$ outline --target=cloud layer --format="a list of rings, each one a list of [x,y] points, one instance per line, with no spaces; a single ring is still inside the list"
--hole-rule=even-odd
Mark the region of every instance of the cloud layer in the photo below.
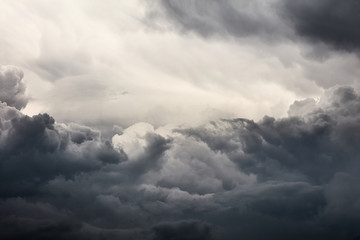
[[[331,1],[321,1],[317,4],[307,1],[282,1],[278,0],[256,1],[213,0],[209,1],[150,1],[136,0],[129,2],[120,2],[112,0],[100,1],[62,1],[54,5],[42,0],[22,0],[18,3],[3,0],[0,6],[6,12],[0,20],[2,54],[0,60],[1,64],[13,64],[20,67],[26,75],[27,95],[33,97],[23,111],[30,115],[45,111],[61,122],[77,122],[101,128],[111,131],[113,122],[125,128],[139,121],[145,121],[157,126],[169,123],[182,124],[204,123],[219,118],[243,117],[259,120],[264,114],[284,118],[289,104],[298,99],[318,96],[325,90],[340,84],[358,87],[359,60],[356,48],[335,47],[334,41],[322,36],[313,22],[325,22],[333,16],[340,15],[339,21],[331,21],[327,31],[342,34],[338,29],[344,29],[344,21],[351,22],[350,15],[356,23],[356,16],[349,11],[357,8],[349,1],[344,1],[338,11],[329,8]],[[356,43],[356,30],[349,27],[346,41]],[[321,16],[324,11],[330,16]]]
[[[327,91],[319,101],[308,99],[296,102],[290,107],[289,117],[278,119],[266,116],[258,122],[246,119],[224,119],[196,127],[177,127],[168,125],[156,128],[147,123],[139,123],[117,132],[110,141],[102,138],[99,131],[76,123],[60,124],[47,114],[41,114],[30,117],[2,102],[0,106],[0,175],[1,179],[0,190],[0,234],[2,239],[211,239],[266,239],[270,238],[283,239],[352,239],[358,235],[360,190],[358,186],[360,166],[359,162],[360,96],[352,87],[337,87]]]
[[[358,239],[360,216],[359,160],[360,128],[359,59],[358,1],[243,0],[179,1],[168,0],[148,1],[62,1],[55,4],[42,0],[3,0],[0,5],[4,13],[0,17],[1,63],[15,64],[20,67],[0,65],[0,239],[124,239],[155,240],[170,239],[207,240],[238,239],[335,239]]]
[[[360,6],[359,2],[353,0],[337,1],[333,0],[307,1],[295,0],[297,1],[285,0],[249,1],[245,0],[237,1],[230,0],[222,1],[215,0],[207,1],[199,1],[187,0],[183,1],[163,0],[159,0],[158,3],[163,13],[177,26],[183,31],[192,31],[199,34],[204,37],[218,36],[219,37],[233,37],[238,38],[255,36],[262,41],[281,40],[285,40],[296,41],[294,34],[304,38],[313,43],[321,42],[328,44],[337,49],[352,51],[358,49],[359,40],[360,34],[358,28],[356,27],[360,20],[358,13]]]
[[[360,31],[356,26],[360,23],[360,17],[358,13],[360,9],[360,5],[359,1],[349,0],[342,1],[326,0],[322,0],[314,2],[312,1],[297,1],[284,1],[284,9],[288,18],[291,20],[294,25],[295,29],[298,34],[307,38],[312,41],[320,41],[329,44],[338,49],[346,50],[350,51],[359,49]]]
[[[235,1],[231,0],[221,1],[216,0],[210,1],[194,1],[190,0],[182,1],[162,0],[158,1],[168,17],[183,30],[187,31],[190,30],[196,32],[205,37],[217,35],[224,37],[224,36],[245,37],[255,35],[263,35],[268,40],[277,40],[282,37],[281,30],[287,30],[280,26],[281,22],[275,13],[273,5],[274,1]]]

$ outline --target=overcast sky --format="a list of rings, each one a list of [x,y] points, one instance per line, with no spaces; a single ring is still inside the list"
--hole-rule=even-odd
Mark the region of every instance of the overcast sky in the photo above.
[[[360,130],[360,1],[355,0],[98,0],[0,0],[0,239],[7,239],[240,239],[358,239],[360,218],[359,158]]]
[[[45,111],[56,117],[57,121],[106,122],[127,126],[142,120],[157,125],[172,123],[203,123],[210,119],[240,116],[258,120],[264,115],[286,117],[288,107],[294,100],[319,96],[326,89],[339,84],[356,84],[359,60],[352,50],[357,48],[356,43],[359,34],[355,25],[351,24],[345,30],[339,29],[334,31],[349,31],[349,33],[332,33],[333,29],[322,28],[329,21],[328,17],[318,20],[316,14],[328,5],[332,5],[332,1],[312,5],[307,1],[233,1],[147,1],[143,0],[125,1],[4,1],[0,3],[3,14],[0,19],[2,53],[0,59],[2,64],[16,65],[24,71],[28,94],[31,100],[24,111],[30,115]],[[309,17],[306,8],[312,8],[314,17]],[[351,37],[355,40],[340,40]],[[356,5],[356,1],[345,1]],[[339,8],[333,11],[347,11]]]

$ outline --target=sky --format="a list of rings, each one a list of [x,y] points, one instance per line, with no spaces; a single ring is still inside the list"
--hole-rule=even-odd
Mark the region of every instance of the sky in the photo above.
[[[360,205],[359,169],[360,117],[360,1],[356,0],[132,0],[62,0],[0,0],[0,239],[127,239],[149,240],[296,239],[359,239]]]

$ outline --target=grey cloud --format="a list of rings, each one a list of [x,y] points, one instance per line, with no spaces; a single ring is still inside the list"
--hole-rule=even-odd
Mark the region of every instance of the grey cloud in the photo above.
[[[165,222],[159,223],[155,225],[142,228],[115,229],[107,228],[101,228],[85,223],[83,223],[71,218],[67,212],[62,212],[47,203],[31,203],[20,198],[9,199],[1,203],[0,207],[1,221],[1,228],[0,236],[4,239],[73,239],[77,240],[86,239],[133,239],[144,240],[179,239],[200,240],[211,239],[211,226],[204,222],[193,220],[183,221]],[[4,214],[12,215],[4,218]]]
[[[350,50],[348,51],[359,49],[360,45],[360,29],[357,27],[360,23],[360,15],[358,14],[360,10],[360,2],[356,0],[346,0],[342,1],[330,0],[322,0],[318,1],[300,0],[290,1],[284,0],[284,14],[291,22],[294,26],[296,31],[299,35],[303,36],[311,41],[323,42],[329,44],[338,49]]]
[[[87,56],[78,55],[74,54],[74,55],[70,54],[67,56],[57,55],[59,56],[48,56],[44,52],[37,60],[33,62],[35,69],[37,69],[38,73],[48,80],[54,81],[68,76],[76,76],[81,75],[86,73],[86,65],[91,63]],[[75,58],[78,60],[74,63],[69,63],[67,59]],[[46,48],[42,51],[46,52]]]
[[[287,75],[284,79],[279,75],[278,81],[289,90],[303,96],[310,94],[318,85],[318,90],[330,88],[339,84],[357,85],[359,73],[359,42],[360,33],[357,27],[360,20],[359,14],[360,2],[355,0],[336,1],[332,0],[309,1],[295,0],[269,0],[265,1],[243,0],[236,1],[232,0],[221,1],[217,0],[201,1],[187,0],[183,1],[157,0],[159,6],[150,8],[148,22],[155,23],[160,19],[159,24],[160,28],[170,25],[169,29],[174,29],[181,34],[194,34],[201,38],[219,42],[226,41],[230,44],[236,44],[248,47],[255,50],[254,54],[260,61],[264,61],[264,56],[279,60],[286,70],[300,71],[301,76],[294,81]],[[242,76],[238,76],[238,81],[243,81]],[[226,77],[221,81],[227,82]]]
[[[359,190],[358,186],[359,156],[358,146],[359,140],[360,97],[354,89],[347,87],[330,89],[319,101],[308,100],[295,102],[290,108],[293,116],[280,119],[265,117],[260,121],[244,119],[227,119],[192,128],[177,128],[172,132],[154,128],[148,124],[140,124],[121,131],[114,140],[120,141],[115,147],[101,137],[100,132],[88,127],[76,124],[57,124],[48,114],[41,114],[31,117],[24,115],[14,108],[3,104],[0,109],[1,119],[0,130],[1,178],[0,221],[1,237],[11,239],[103,239],[236,239],[240,236],[245,239],[324,239],[352,239],[360,234],[357,227]]]
[[[308,99],[303,100],[299,101],[296,101],[290,106],[288,111],[288,115],[292,117],[298,116],[302,116],[309,112],[309,111],[317,109],[316,108],[316,102],[314,99],[310,98]]]
[[[213,150],[222,152],[239,165],[240,169],[249,173],[255,173],[259,179],[276,179],[284,177],[278,174],[292,173],[288,176],[308,179],[315,182],[328,182],[335,172],[341,169],[346,170],[357,161],[358,153],[354,147],[359,140],[355,133],[359,127],[357,122],[359,118],[359,97],[353,88],[341,87],[328,91],[328,97],[323,100],[315,108],[315,103],[311,100],[296,102],[290,108],[290,113],[299,112],[302,104],[311,104],[313,108],[301,109],[304,114],[278,120],[265,116],[262,121],[256,122],[245,119],[225,120],[220,133],[207,128],[188,129],[179,131],[189,136],[193,136],[207,143]],[[323,164],[328,166],[322,169]]]
[[[262,198],[256,199],[252,199],[249,203],[249,208],[267,215],[279,218],[292,219],[311,219],[317,216],[320,212],[322,207],[324,207],[326,203],[322,188],[318,186],[313,186],[309,184],[301,182],[295,182],[293,183],[281,184],[268,187],[261,194]]]
[[[89,127],[73,123],[68,124],[70,125],[59,125],[58,127],[59,131],[69,135],[71,141],[75,143],[80,144],[86,141],[97,140],[100,138],[100,132]]]
[[[169,147],[171,140],[156,134],[146,134],[146,140],[148,144],[145,149],[145,153],[137,159],[134,163],[130,163],[127,167],[127,171],[132,171],[132,174],[136,176],[141,175],[153,169],[157,169],[161,168],[162,162],[161,162],[163,154]]]
[[[211,228],[208,224],[196,221],[183,221],[181,222],[177,222],[163,223],[159,224],[153,228],[155,235],[154,240],[162,240],[169,239],[180,240],[184,239],[191,240],[202,240],[211,239]]]
[[[197,128],[176,130],[177,132],[204,142],[214,151],[225,154],[243,171],[256,175],[260,186],[264,183],[276,182],[280,184],[276,187],[268,186],[250,198],[247,192],[245,199],[241,193],[236,199],[242,198],[248,208],[245,212],[250,219],[260,212],[272,218],[299,221],[306,219],[313,221],[319,218],[320,222],[314,223],[313,227],[308,226],[306,230],[302,230],[305,236],[312,239],[316,236],[327,236],[331,238],[350,239],[358,234],[355,225],[358,220],[352,212],[357,212],[357,206],[353,205],[357,201],[359,190],[349,182],[355,182],[357,178],[355,172],[360,167],[358,162],[359,152],[355,147],[359,140],[358,132],[359,108],[360,98],[353,88],[346,87],[330,89],[318,103],[312,100],[305,100],[303,104],[312,104],[311,108],[301,109],[302,103],[297,101],[290,109],[298,114],[293,117],[278,119],[267,117],[258,122],[244,119],[225,120]],[[320,230],[328,224],[339,227],[332,229]],[[340,218],[344,219],[344,224],[338,223]],[[339,229],[343,229],[345,233],[341,234]],[[283,232],[283,237],[290,233]],[[302,225],[294,228],[306,227]],[[264,221],[265,217],[258,220]],[[256,238],[263,239],[260,235]]]
[[[231,0],[221,1],[216,0],[210,1],[197,1],[189,0],[183,1],[161,0],[160,3],[161,8],[169,18],[183,31],[192,31],[205,37],[217,35],[222,36],[247,37],[248,36],[259,35],[263,36],[268,40],[280,39],[284,33],[280,26],[283,25],[274,13],[273,2],[269,1],[235,1]]]
[[[327,55],[321,52],[330,50],[317,43],[325,43],[337,49],[352,51],[359,49],[360,32],[357,27],[360,21],[360,17],[358,13],[360,9],[360,3],[355,0],[335,1],[337,0],[304,1],[300,0],[252,1],[243,0],[241,1],[234,1],[230,0],[222,1],[213,0],[209,1],[194,1],[190,0],[182,1],[160,0],[160,7],[167,17],[171,21],[183,31],[191,31],[205,37],[214,36],[226,37],[230,36],[235,37],[240,37],[255,36],[264,41],[278,40],[285,39],[292,41],[297,41],[292,32],[296,35],[302,37],[317,46],[311,53],[312,57],[318,58]]]
[[[79,142],[79,138],[72,137],[84,134],[84,129],[91,132],[88,128],[82,127],[73,128],[69,127],[68,131],[58,131],[53,118],[46,114],[41,114],[31,117],[24,115],[8,106],[2,104],[1,108],[3,113],[0,129],[1,145],[0,143],[1,168],[0,172],[1,180],[1,196],[17,196],[17,194],[24,194],[23,190],[30,194],[36,190],[35,186],[41,185],[45,182],[60,175],[71,177],[83,171],[92,171],[100,168],[104,165],[110,163],[116,163],[125,159],[127,157],[123,153],[115,151],[108,142],[103,142],[98,138],[81,138],[82,142]]]
[[[4,102],[8,104],[6,105],[12,106],[18,109],[24,108],[28,102],[28,98],[25,94],[25,85],[22,79],[24,74],[21,70],[16,67],[12,66],[6,66],[0,65],[0,102]]]
[[[235,166],[226,156],[214,152],[205,144],[190,138],[182,139],[179,137],[174,140],[171,148],[165,156],[167,160],[163,165],[161,173],[156,175],[155,179],[157,185],[166,188],[178,188],[183,191],[193,194],[199,194],[201,195],[230,190],[239,185],[245,185],[254,181],[254,176],[248,176],[240,171],[234,170]]]
[[[203,239],[354,239],[359,235],[360,190],[359,186],[360,94],[350,87],[339,87],[328,90],[320,100],[307,99],[294,102],[289,109],[289,117],[277,119],[267,116],[258,121],[243,118],[215,121],[205,125],[191,128],[164,126],[156,129],[149,124],[138,125],[131,131],[115,127],[120,145],[110,141],[97,130],[91,127],[73,123],[61,124],[45,113],[30,117],[18,111],[26,105],[25,88],[21,81],[22,75],[16,68],[5,67],[1,75],[0,106],[0,239],[9,239]],[[206,37],[224,35],[231,37],[259,36],[277,39],[285,34],[277,25],[279,19],[264,10],[274,7],[268,1],[265,8],[258,7],[261,1],[163,1],[161,5],[183,31],[192,31]],[[286,3],[284,11],[289,14],[299,34],[344,49],[358,48],[350,39],[333,41],[328,35],[302,30],[313,26],[319,10],[332,1],[322,1],[315,3],[294,1]],[[84,74],[84,65],[89,63],[86,55],[78,65],[71,66],[59,63],[59,59],[73,55],[59,53],[50,58],[45,57],[36,63],[45,76],[55,80],[68,75]],[[93,90],[101,85],[94,84],[90,87],[85,80],[81,86],[88,86],[86,99],[95,97]],[[306,21],[307,4],[317,4],[313,15]],[[351,11],[342,5],[350,2],[338,3],[340,15]],[[79,87],[74,90],[83,93],[83,88]],[[69,79],[65,80],[66,84],[73,85]],[[68,110],[64,105],[60,105],[64,111]]]

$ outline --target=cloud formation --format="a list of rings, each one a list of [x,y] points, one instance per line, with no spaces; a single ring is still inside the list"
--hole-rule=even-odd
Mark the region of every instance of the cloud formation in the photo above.
[[[293,24],[297,33],[311,41],[317,41],[326,43],[336,48],[349,51],[354,50],[359,51],[360,31],[356,26],[360,23],[360,18],[359,14],[360,8],[360,2],[356,0],[335,1],[335,0],[306,1],[297,0],[293,1],[284,0],[284,6],[285,14]]]
[[[230,0],[222,1],[215,0],[211,1],[198,1],[188,0],[184,1],[162,0],[158,2],[165,14],[183,31],[193,31],[205,37],[214,36],[219,36],[224,37],[228,36],[239,37],[255,36],[260,35],[264,37],[268,40],[277,40],[282,38],[284,28],[281,27],[282,23],[274,12],[273,1],[249,1],[245,0],[237,1]]]
[[[125,128],[137,122],[145,121],[157,126],[169,123],[181,124],[185,123],[196,124],[219,118],[245,117],[258,120],[265,114],[277,117],[285,117],[288,105],[296,99],[318,96],[323,90],[339,84],[357,85],[359,59],[353,52],[337,51],[324,41],[314,41],[298,31],[294,20],[290,17],[291,13],[284,1],[275,0],[263,1],[151,1],[135,0],[128,3],[109,0],[105,4],[97,1],[59,2],[54,6],[45,1],[21,0],[19,5],[7,0],[1,2],[0,6],[7,13],[0,21],[2,54],[0,61],[21,67],[26,75],[27,93],[32,99],[23,111],[30,115],[46,112],[61,122],[80,122],[95,127],[111,131],[113,123]],[[308,18],[304,10],[304,22]],[[12,30],[8,25],[17,25]]]
[[[123,160],[126,156],[120,152],[114,150],[109,142],[104,142],[100,141],[99,133],[95,132],[89,128],[77,125],[56,125],[54,119],[47,114],[39,114],[32,117],[24,115],[16,109],[1,102],[0,109],[1,118],[0,125],[0,146],[1,168],[0,172],[1,180],[1,197],[15,197],[19,194],[36,194],[37,188],[57,176],[63,176],[67,178],[71,178],[82,172],[93,171],[98,169],[105,164],[116,163]]]
[[[199,1],[187,0],[183,1],[163,0],[159,0],[160,11],[156,14],[162,13],[184,32],[191,31],[199,34],[204,37],[210,37],[214,36],[223,37],[233,37],[237,38],[254,36],[262,41],[278,40],[283,40],[298,41],[298,38],[291,33],[302,37],[315,44],[321,42],[329,45],[337,49],[346,50],[358,50],[359,44],[360,33],[357,27],[360,20],[359,14],[360,4],[357,0],[334,1],[336,0],[304,1],[279,0],[255,1],[242,0],[238,1],[229,0],[223,1],[214,0],[208,1]]]
[[[150,239],[236,239],[240,236],[245,239],[266,239],[270,237],[278,239],[352,239],[358,235],[359,205],[358,171],[360,170],[358,146],[359,142],[360,96],[352,87],[337,87],[327,91],[319,101],[308,99],[295,102],[290,108],[289,117],[277,119],[266,116],[260,121],[244,119],[225,119],[194,127],[176,127],[168,125],[156,128],[147,123],[137,123],[115,134],[111,141],[102,138],[99,131],[86,126],[73,123],[61,124],[45,113],[30,117],[2,102],[0,106],[0,193],[0,235],[2,239]]]
[[[358,23],[358,1],[290,1],[286,0],[250,1],[243,0],[179,1],[168,0],[148,1],[63,1],[55,5],[40,1],[20,0],[16,3],[6,0],[0,2],[0,7],[6,14],[0,15],[0,45],[4,47],[0,60],[21,65],[31,88],[25,89],[22,70],[13,66],[0,66],[0,239],[129,239],[150,240],[173,239],[240,239],[358,239],[360,216],[359,160],[360,128],[360,99],[358,79],[358,31],[352,23]],[[27,94],[37,97],[28,103]],[[275,117],[262,115],[276,112]]]
[[[12,106],[18,109],[21,109],[25,107],[28,101],[28,97],[25,94],[25,85],[23,81],[22,82],[23,76],[23,72],[18,68],[14,66],[6,66],[0,65],[0,102],[5,102],[8,106]]]

